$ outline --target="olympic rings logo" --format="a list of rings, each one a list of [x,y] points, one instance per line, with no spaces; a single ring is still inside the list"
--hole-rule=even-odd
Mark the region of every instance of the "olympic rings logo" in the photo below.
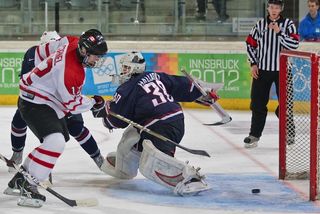
[[[309,92],[311,89],[311,77],[310,73],[311,67],[310,69],[310,64],[303,64],[303,65],[298,67],[299,63],[298,66],[295,62],[295,64],[292,64],[292,68],[293,80],[292,78],[293,83],[293,87],[294,91],[302,93],[300,92],[302,92],[307,89]]]
[[[94,68],[92,69],[94,73],[98,75],[99,76],[111,75],[115,74],[115,68],[114,64],[109,62],[110,63],[106,63],[101,66],[102,67]]]

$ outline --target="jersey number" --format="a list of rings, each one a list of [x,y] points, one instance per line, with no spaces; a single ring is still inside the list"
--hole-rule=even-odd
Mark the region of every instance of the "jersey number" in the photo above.
[[[45,62],[43,61],[40,65],[40,66],[36,67],[32,70],[32,73],[30,73],[26,80],[27,80],[28,85],[31,85],[32,84],[31,75],[33,73],[39,77],[41,78],[42,77],[51,71],[53,59],[51,58],[50,58]],[[44,62],[46,66],[44,69],[43,67],[44,67],[43,63],[44,65]],[[41,69],[42,68],[42,69],[43,70],[39,70]]]
[[[173,102],[174,100],[172,96],[168,94],[165,87],[161,81],[157,80],[154,82],[150,82],[144,85],[143,88],[146,92],[147,93],[151,93],[156,96],[158,97],[154,99],[152,99],[152,102],[155,107],[168,101]]]

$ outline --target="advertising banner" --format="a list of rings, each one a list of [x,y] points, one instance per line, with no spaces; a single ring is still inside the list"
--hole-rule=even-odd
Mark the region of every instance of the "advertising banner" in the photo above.
[[[23,59],[23,57],[24,53],[0,53],[0,94],[8,94],[13,95],[18,94],[19,88],[18,89],[19,76]]]
[[[158,72],[162,72],[173,75],[181,75],[180,70],[181,68],[185,68],[190,74],[202,80],[213,83],[224,83],[224,87],[219,91],[219,95],[224,98],[250,98],[250,92],[251,78],[249,74],[250,69],[247,62],[247,58],[245,54],[207,54],[187,53],[183,54],[179,53],[143,53],[144,58],[145,57],[147,66],[146,70],[149,72],[153,71]],[[109,53],[105,61],[101,68],[88,69],[87,72],[86,83],[84,87],[84,93],[87,94],[112,95],[118,85],[112,83],[112,79],[111,75],[119,73],[119,60],[123,55],[125,53]]]
[[[179,69],[184,68],[192,75],[207,82],[224,83],[224,87],[219,92],[220,98],[235,98],[246,99],[250,98],[250,88],[251,84],[250,69],[247,60],[246,54],[219,53],[215,54],[209,53],[152,53],[144,52],[143,55],[146,61],[147,66],[146,68],[147,72],[164,72],[173,75],[182,75]],[[120,70],[119,65],[119,59],[126,53],[114,52],[106,54],[104,63],[101,68],[86,69],[86,81],[83,90],[83,94],[88,95],[113,95],[118,85],[112,82],[112,75],[119,74]],[[18,89],[19,75],[24,53],[0,53],[0,94],[13,95],[18,95]]]
[[[249,98],[250,96],[251,79],[250,72],[250,68],[247,62],[247,56],[244,54],[179,54],[179,67],[185,67],[188,72],[192,75],[198,78],[207,82],[220,83],[224,83],[224,87],[219,91],[219,95],[224,98]]]

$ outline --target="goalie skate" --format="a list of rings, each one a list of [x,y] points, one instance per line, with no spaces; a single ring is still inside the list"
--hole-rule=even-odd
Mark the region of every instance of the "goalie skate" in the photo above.
[[[184,180],[178,183],[174,189],[174,193],[179,195],[182,196],[192,196],[197,195],[202,192],[212,189],[204,180],[206,176],[201,176],[199,172],[200,168],[195,169],[195,168],[188,165],[184,168],[183,174]]]
[[[142,175],[151,180],[159,184],[168,188],[172,189],[175,194],[182,196],[191,196],[199,194],[201,192],[211,189],[211,187],[204,181],[204,177],[199,172],[200,168],[196,169],[188,164],[178,160],[161,152],[157,149],[154,146],[150,140],[143,140],[143,150],[140,161],[139,169]]]

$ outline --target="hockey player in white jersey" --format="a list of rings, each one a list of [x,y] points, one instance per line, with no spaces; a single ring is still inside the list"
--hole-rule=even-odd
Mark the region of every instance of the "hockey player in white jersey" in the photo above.
[[[79,39],[76,37],[70,36],[66,36],[62,38],[59,35],[56,31],[45,31],[42,35],[40,39],[40,45],[33,46],[26,51],[23,61],[20,76],[21,76],[31,71],[36,65],[42,61],[47,58],[53,53],[61,46],[65,45],[70,41]],[[66,117],[68,130],[70,135],[74,137],[75,139],[86,152],[93,160],[99,168],[100,170],[103,169],[101,166],[106,163],[99,150],[97,143],[87,127],[84,126],[84,122],[81,114],[70,114]],[[17,109],[12,120],[11,125],[11,142],[13,154],[10,160],[15,162],[18,165],[22,163],[23,151],[24,150],[27,132],[27,125],[21,116],[19,109]],[[9,171],[16,171],[10,167],[9,167]],[[10,192],[7,194],[11,194]]]
[[[64,150],[65,144],[69,139],[69,135],[66,123],[64,117],[70,114],[78,114],[89,110],[94,106],[97,108],[104,103],[103,98],[98,96],[93,98],[89,98],[81,94],[82,87],[85,79],[85,67],[93,67],[97,66],[108,49],[106,42],[102,34],[98,30],[92,29],[85,32],[78,38],[63,38],[55,42],[51,42],[43,48],[38,48],[35,60],[47,57],[30,72],[23,75],[20,81],[20,93],[18,103],[18,107],[24,120],[32,131],[43,143],[32,151],[25,160],[22,167],[40,181],[47,179],[49,174],[55,165],[57,160]],[[9,188],[17,188],[21,189],[21,195],[18,204],[24,206],[41,207],[47,198],[37,191],[37,187],[32,181],[25,179],[23,175],[18,171],[8,184]],[[51,47],[57,46],[59,42],[65,42],[52,54],[50,54]]]

